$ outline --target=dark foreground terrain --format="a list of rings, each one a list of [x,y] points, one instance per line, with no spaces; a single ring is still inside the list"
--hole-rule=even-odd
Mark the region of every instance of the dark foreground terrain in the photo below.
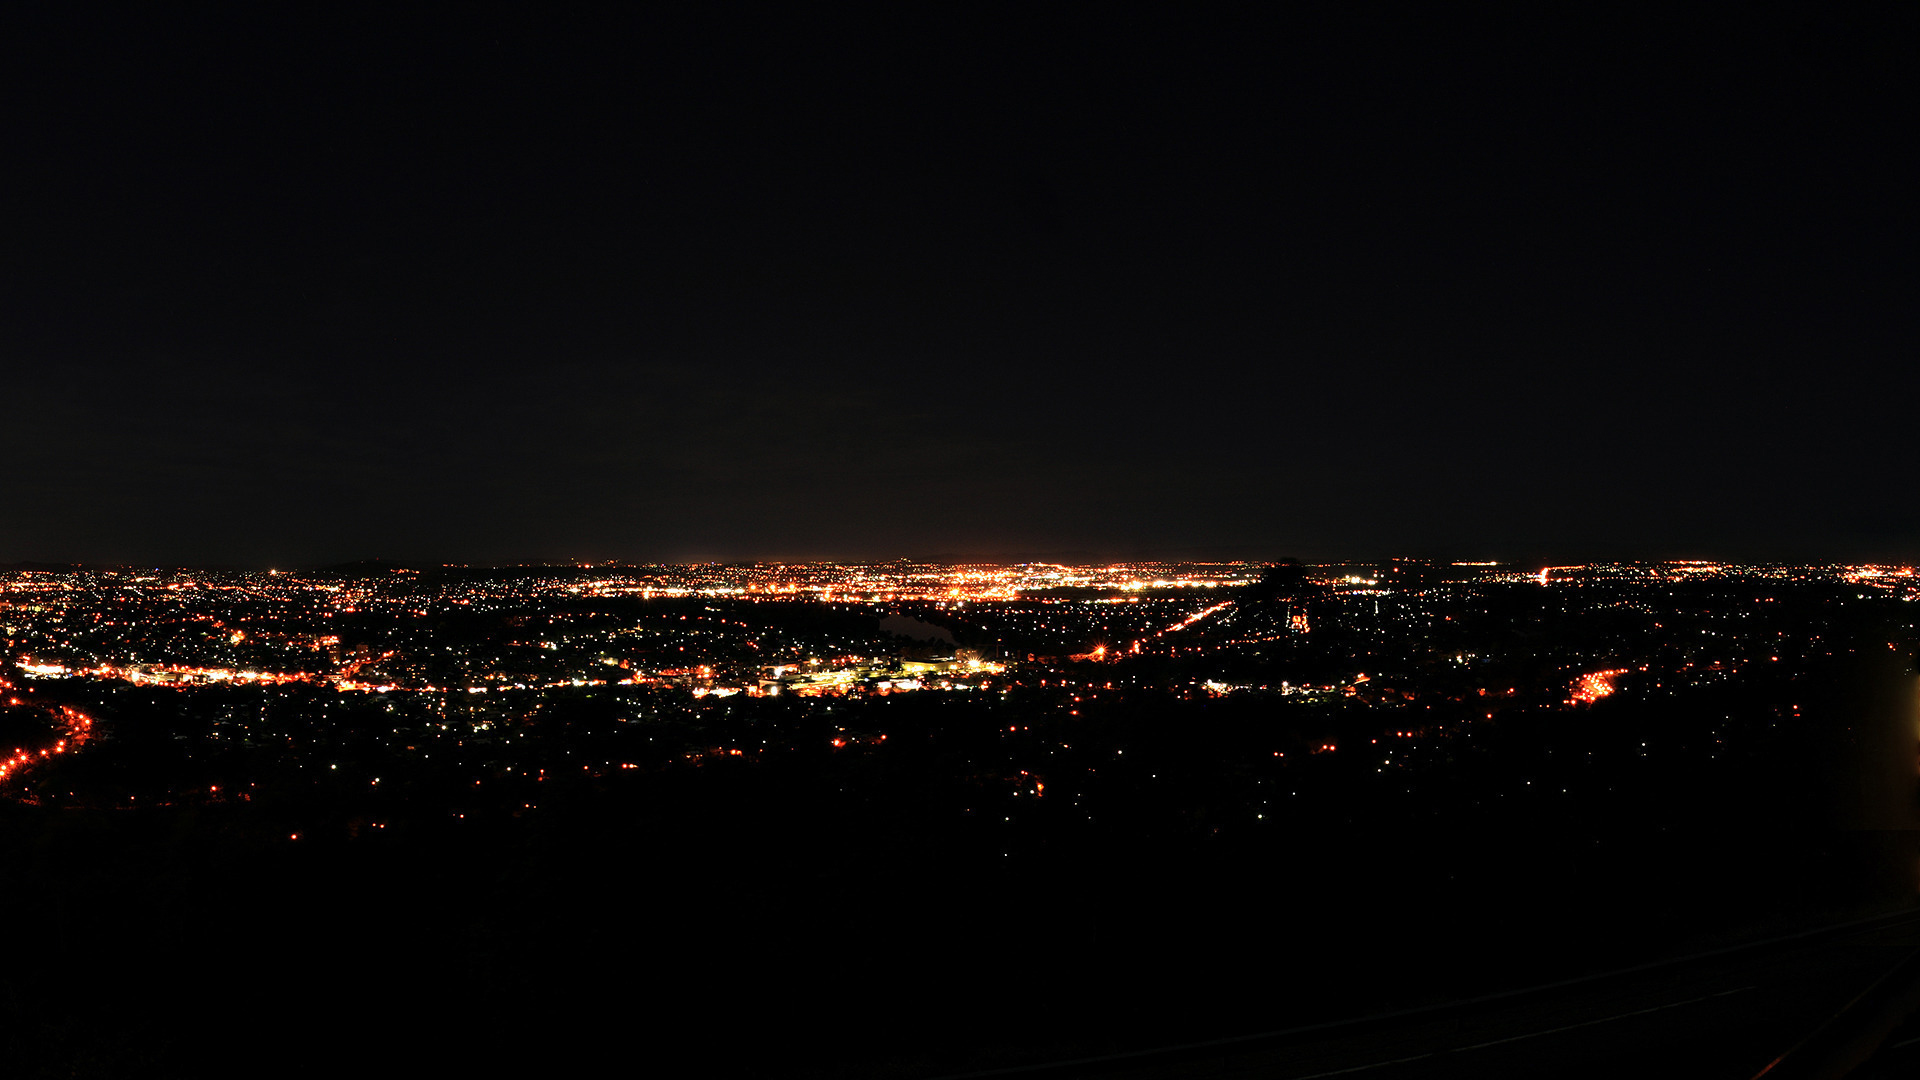
[[[645,1064],[698,1058],[720,1072],[939,1073],[1260,1031],[1489,992],[1909,900],[1913,886],[1886,872],[1917,857],[1906,836],[1818,834],[1761,837],[1704,831],[1574,844],[1564,834],[1515,832],[1470,838],[1355,835],[1258,852],[1116,851],[1048,861],[926,849],[769,802],[685,806],[690,819],[552,819],[457,843],[285,844],[228,839],[216,813],[9,824],[8,1074],[109,1076],[343,1069],[370,1062],[437,1070],[586,1069],[609,1053]]]

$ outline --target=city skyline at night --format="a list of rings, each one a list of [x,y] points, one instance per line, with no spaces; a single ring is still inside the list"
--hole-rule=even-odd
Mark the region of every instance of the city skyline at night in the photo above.
[[[192,1021],[238,977],[273,987],[219,1045],[226,1062],[275,1055],[321,1071],[365,1044],[354,1034],[308,1050],[311,1030],[345,1030],[371,1003],[416,1017],[418,1037],[479,1071],[552,1058],[551,1034],[581,1014],[614,1014],[568,1050],[585,1059],[632,1035],[745,1030],[723,1068],[745,1075],[916,1077],[1178,1045],[1366,1014],[1409,994],[1442,1003],[1553,976],[1583,987],[1626,961],[1670,967],[1707,941],[1759,939],[1786,927],[1869,921],[1897,939],[1912,928],[1919,578],[1911,565],[1686,561],[1529,564],[1401,558],[1377,561],[685,564],[486,567],[365,563],[303,570],[0,566],[0,834],[26,882],[11,898],[23,916],[77,873],[102,876],[77,968],[56,938],[26,948],[36,979],[58,986],[98,966],[175,971],[190,991],[166,1006],[130,978],[81,1029],[116,1073],[147,1054],[165,1075],[197,1061]],[[1754,1070],[1785,1048],[1774,1026],[1738,1009],[1715,1021],[1679,1009],[1715,991],[1637,1008],[1676,1011],[1671,1034],[1612,1044],[1597,1060],[1637,1060],[1724,1023],[1723,1067]],[[1737,986],[1804,1027],[1872,974],[1840,950],[1803,961],[1854,964],[1814,980],[1763,965]],[[1259,1036],[1269,1072],[1311,1076],[1332,1059],[1364,1067],[1380,1050]],[[1557,1062],[1578,1051],[1528,1035],[1529,1018],[1471,1005],[1490,1039]],[[1249,951],[1290,972],[1288,981],[1250,991],[1230,975]],[[671,971],[672,995],[647,982],[607,991],[595,971]],[[259,975],[254,942],[264,932],[292,959],[286,975]],[[380,963],[405,966],[406,981],[372,988],[357,973]],[[517,1026],[504,1038],[474,1002],[503,1000]],[[54,994],[27,1007],[29,1031],[49,1024]],[[1002,968],[1039,963],[1046,978],[1008,981]],[[1792,889],[1751,887],[1756,862]],[[1578,1010],[1620,1008],[1613,990]],[[238,914],[219,896],[260,895]]]
[[[17,3],[0,5],[0,205],[0,1077],[34,1080],[402,1075],[829,1080],[1584,1077],[1877,1080],[1920,1075],[1920,513],[1912,446],[1920,400],[1920,4],[1534,9],[1278,2],[1255,6],[311,5]]]

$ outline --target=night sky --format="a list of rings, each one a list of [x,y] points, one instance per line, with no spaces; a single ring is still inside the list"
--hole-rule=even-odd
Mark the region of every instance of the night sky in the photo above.
[[[420,15],[154,4],[136,11],[23,2],[0,16],[0,151],[1,560],[299,566],[366,558],[470,562],[939,556],[1920,558],[1917,486],[1915,5],[1845,16],[1759,5],[1683,19],[1351,16],[1348,5],[1261,5],[1262,14],[1208,19],[1105,7],[1057,17],[955,4],[943,17],[738,9],[672,21],[471,3]]]

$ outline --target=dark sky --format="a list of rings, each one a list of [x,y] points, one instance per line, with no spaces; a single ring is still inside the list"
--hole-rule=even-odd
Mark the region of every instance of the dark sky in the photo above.
[[[124,11],[14,4],[2,21],[0,367],[7,463],[0,473],[0,559],[304,565],[366,557],[480,562],[1047,553],[1252,557],[1920,557],[1916,489],[1916,9],[1910,3],[1829,18],[1766,5],[1683,19],[1349,16],[1349,5],[1280,5],[1217,20],[1113,9],[1049,17],[963,5],[909,19],[745,9],[669,22],[476,3],[409,15],[168,4]]]

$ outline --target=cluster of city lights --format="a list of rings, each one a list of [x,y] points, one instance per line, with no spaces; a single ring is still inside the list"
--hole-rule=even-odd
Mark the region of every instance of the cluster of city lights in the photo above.
[[[1627,669],[1609,669],[1584,675],[1576,682],[1569,703],[1589,705],[1616,692],[1618,679],[1627,673]]]

